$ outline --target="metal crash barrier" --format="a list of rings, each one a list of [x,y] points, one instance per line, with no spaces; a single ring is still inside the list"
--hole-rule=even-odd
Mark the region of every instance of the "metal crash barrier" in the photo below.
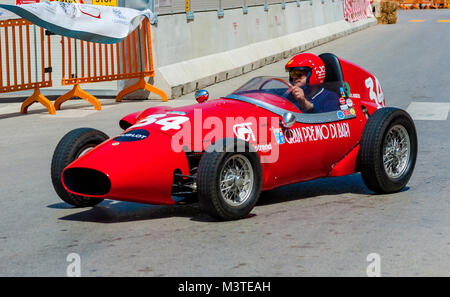
[[[152,55],[150,23],[145,19],[141,25],[124,40],[116,44],[102,44],[80,41],[65,37],[61,37],[63,74],[62,85],[74,85],[72,90],[58,98],[55,102],[56,109],[60,109],[62,103],[73,98],[78,97],[86,100],[94,105],[95,109],[100,110],[101,105],[97,98],[82,90],[80,86],[81,83],[91,83],[112,81],[137,78],[139,79],[137,83],[121,91],[116,98],[116,102],[121,102],[124,96],[140,89],[144,89],[159,95],[163,101],[168,101],[167,95],[161,90],[146,82],[144,77],[154,77],[154,71]]]
[[[73,85],[73,89],[60,97],[53,103],[39,92],[41,88],[52,87],[52,67],[51,63],[52,51],[50,38],[53,34],[23,19],[0,20],[0,93],[34,90],[33,94],[22,103],[21,113],[26,114],[29,107],[36,102],[41,103],[51,115],[61,108],[61,104],[68,100],[77,97],[84,99],[92,104],[96,110],[101,110],[100,101],[94,96],[81,89],[80,84],[85,83],[93,83],[132,79],[138,79],[137,83],[120,91],[116,98],[116,102],[121,102],[124,96],[138,90],[143,89],[159,95],[163,101],[168,101],[167,95],[161,90],[146,82],[145,77],[154,77],[154,69],[152,53],[150,22],[146,20],[126,38],[117,44],[101,44],[61,37],[62,62],[62,86]]]
[[[23,19],[10,20],[0,21],[0,93],[14,92],[34,89],[34,93],[24,101],[21,107],[21,113],[26,114],[29,106],[36,102],[40,103],[47,108],[50,114],[55,114],[55,108],[51,101],[41,94],[40,88],[52,86],[52,77],[50,36],[46,35],[44,29],[36,27],[31,23]]]

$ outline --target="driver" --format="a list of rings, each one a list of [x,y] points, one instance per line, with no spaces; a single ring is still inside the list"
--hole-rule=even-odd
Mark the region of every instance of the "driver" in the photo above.
[[[290,86],[287,92],[287,99],[299,108],[302,112],[311,113],[319,113],[339,110],[339,98],[337,94],[327,90],[318,85],[323,83],[325,78],[326,72],[324,63],[318,56],[308,53],[303,53],[293,57],[285,66],[286,71],[289,72],[289,78]]]

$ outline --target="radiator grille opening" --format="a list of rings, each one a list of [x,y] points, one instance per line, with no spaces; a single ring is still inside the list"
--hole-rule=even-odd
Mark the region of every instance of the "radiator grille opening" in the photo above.
[[[106,175],[99,171],[91,169],[83,168],[70,168],[65,170],[63,176],[63,180],[66,187],[71,191],[79,194],[84,195],[100,196],[108,194],[111,188],[111,183],[109,179]]]

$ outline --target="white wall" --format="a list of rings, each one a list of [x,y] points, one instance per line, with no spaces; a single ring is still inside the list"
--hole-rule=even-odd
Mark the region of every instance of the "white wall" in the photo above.
[[[376,23],[374,19],[351,24],[344,21],[342,0],[314,0],[311,2],[302,2],[299,8],[296,3],[287,3],[284,10],[280,4],[269,5],[269,11],[264,11],[263,6],[249,7],[248,14],[243,14],[242,8],[226,10],[224,18],[218,18],[216,11],[196,13],[194,21],[187,21],[185,14],[180,14],[160,16],[157,25],[152,28],[153,55],[157,71],[154,81],[155,86],[161,88],[168,94],[169,98],[174,98],[212,84],[247,72],[267,64],[275,62],[317,45],[350,33]]]

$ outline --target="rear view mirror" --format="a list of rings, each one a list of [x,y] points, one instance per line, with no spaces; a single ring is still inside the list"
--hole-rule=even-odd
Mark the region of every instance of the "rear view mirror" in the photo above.
[[[195,95],[195,98],[198,103],[202,103],[206,102],[209,98],[209,94],[207,90],[201,89],[197,91],[196,90],[194,97]]]
[[[293,126],[296,121],[296,117],[290,112],[286,112],[288,113],[284,113],[281,121],[281,125],[285,128],[289,128]]]

